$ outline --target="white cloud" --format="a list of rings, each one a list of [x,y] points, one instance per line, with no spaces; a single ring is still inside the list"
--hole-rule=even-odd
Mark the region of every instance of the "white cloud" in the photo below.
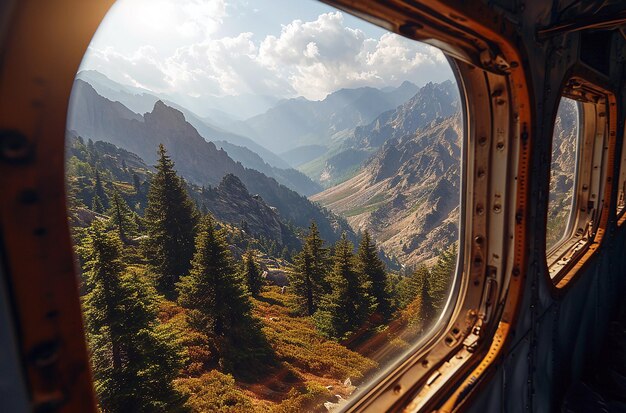
[[[307,22],[296,20],[283,26],[278,36],[269,35],[256,44],[252,33],[242,33],[237,36],[211,39],[212,27],[203,29],[200,23],[208,19],[218,23],[225,12],[223,1],[205,2],[186,0],[181,13],[195,18],[180,17],[185,23],[177,28],[179,35],[202,40],[187,42],[188,46],[178,47],[169,57],[160,59],[152,47],[141,47],[134,52],[125,55],[112,49],[91,49],[84,66],[100,70],[110,77],[160,92],[179,93],[191,96],[251,93],[286,97],[301,95],[311,99],[320,99],[339,88],[367,86],[381,87],[398,85],[405,79],[420,84],[430,81],[441,81],[451,77],[451,71],[442,53],[433,48],[387,32],[377,39],[367,38],[363,31],[345,27],[342,12],[322,13],[316,20]]]

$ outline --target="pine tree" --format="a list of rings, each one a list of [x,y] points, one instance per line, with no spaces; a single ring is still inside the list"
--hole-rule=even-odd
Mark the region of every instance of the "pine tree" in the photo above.
[[[157,325],[157,303],[154,291],[136,274],[128,274],[121,258],[121,243],[115,234],[105,232],[103,224],[96,219],[89,230],[83,248],[86,259],[85,275],[88,292],[84,298],[84,309],[94,369],[95,386],[103,413],[181,411],[182,397],[172,388],[172,380],[176,377],[181,366],[179,351],[170,332],[162,326]]]
[[[95,181],[93,190],[95,195],[99,198],[102,204],[104,211],[109,207],[109,200],[104,188],[101,178],[100,173],[98,169],[96,169],[95,176]]]
[[[139,194],[141,190],[141,184],[139,176],[135,173],[134,172],[132,176],[133,182],[133,186],[136,193],[137,194]]]
[[[179,296],[178,303],[186,309],[186,317],[190,326],[199,332],[206,334],[220,358],[219,362],[221,367],[228,370],[234,370],[247,360],[253,359],[259,355],[256,351],[263,342],[257,323],[251,316],[252,307],[244,281],[237,273],[232,256],[226,242],[223,230],[217,230],[215,222],[210,214],[202,218],[196,241],[196,250],[192,262],[192,268],[189,275],[182,277],[178,285]]]
[[[335,246],[335,251],[333,259],[333,268],[328,277],[330,292],[324,296],[318,310],[314,316],[318,327],[326,336],[337,339],[345,339],[352,333],[361,328],[374,306],[373,300],[368,294],[370,286],[357,270],[352,244],[348,241],[345,232]]]
[[[131,237],[137,234],[138,228],[136,215],[130,208],[121,196],[116,189],[110,202],[110,207],[107,213],[114,227],[116,228],[120,238],[124,244],[128,244],[130,236]]]
[[[150,268],[156,279],[157,289],[166,295],[171,297],[175,290],[175,284],[181,276],[188,273],[194,250],[195,227],[197,222],[197,213],[194,209],[194,205],[187,192],[184,182],[175,172],[173,162],[167,154],[162,143],[159,147],[159,159],[156,166],[157,173],[153,176],[148,194],[148,203],[144,216],[147,233],[147,239],[144,244],[144,252]]]
[[[434,312],[432,300],[429,293],[430,286],[429,281],[431,275],[429,270],[426,266],[422,264],[409,276],[404,278],[400,287],[401,301],[404,307],[403,315],[410,325],[418,325],[422,331],[433,321],[435,315]]]
[[[87,144],[87,149],[89,156],[89,160],[91,164],[92,167],[95,167],[96,160],[95,157],[95,152],[96,152],[93,140],[89,137]]]
[[[99,196],[97,194],[93,196],[92,203],[92,210],[97,213],[101,214],[105,212],[105,209],[101,200]]]
[[[376,306],[375,313],[382,317],[383,322],[388,320],[391,314],[391,296],[384,264],[379,257],[375,242],[373,242],[367,229],[363,234],[359,245],[357,258],[358,262],[358,268],[364,279],[368,281],[371,287],[369,292],[375,302]]]
[[[456,268],[456,261],[457,255],[456,244],[454,244],[450,247],[439,256],[437,262],[431,270],[431,275],[429,281],[429,294],[431,298],[434,313],[433,316],[434,316],[442,311],[446,301],[454,272]]]
[[[82,205],[80,200],[78,198],[78,188],[77,183],[75,179],[68,179],[66,186],[66,191],[68,215],[68,221],[69,221],[71,230],[74,231],[74,228],[78,226],[80,221],[79,214],[79,210]]]
[[[259,268],[255,260],[255,256],[252,250],[248,249],[243,259],[243,271],[244,280],[246,281],[249,292],[254,296],[257,296],[261,289],[262,285],[261,273]]]
[[[328,249],[323,247],[324,242],[321,238],[315,222],[312,222],[301,252],[295,258],[295,271],[290,280],[292,288],[298,299],[298,304],[301,310],[309,315],[313,315],[317,309],[323,294],[327,292],[326,275],[329,268],[329,256]]]

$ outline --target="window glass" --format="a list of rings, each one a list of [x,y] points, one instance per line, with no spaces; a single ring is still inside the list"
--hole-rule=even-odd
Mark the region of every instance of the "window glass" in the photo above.
[[[546,246],[548,251],[557,244],[566,234],[572,211],[579,136],[578,129],[579,115],[577,102],[568,98],[561,98],[555,120],[552,147],[550,183],[547,225]]]
[[[127,0],[115,4],[94,37],[74,82],[67,127],[67,175],[69,215],[80,271],[82,301],[99,405],[106,412],[155,411],[297,411],[341,407],[355,392],[373,382],[379,373],[409,354],[444,309],[456,268],[459,231],[461,158],[463,137],[460,95],[450,65],[439,50],[392,34],[316,2],[265,1],[256,4],[240,1]],[[568,175],[575,145],[576,111],[574,103],[556,127],[560,151],[553,161],[562,177],[553,179],[558,190],[570,191],[572,176]],[[572,194],[554,200],[568,212]]]

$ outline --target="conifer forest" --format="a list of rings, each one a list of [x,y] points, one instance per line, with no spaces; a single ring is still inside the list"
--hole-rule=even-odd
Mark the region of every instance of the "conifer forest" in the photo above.
[[[68,139],[67,158],[68,211],[80,274],[82,305],[99,407],[105,413],[136,412],[265,412],[327,411],[349,399],[390,363],[396,361],[426,333],[444,307],[456,267],[456,243],[440,251],[437,257],[410,267],[399,266],[385,254],[370,232],[340,231],[336,237],[324,237],[314,216],[305,226],[286,220],[279,238],[261,230],[263,222],[252,222],[242,209],[240,219],[216,213],[216,188],[196,186],[181,177],[165,146],[154,147],[158,162],[149,168],[138,156],[105,142],[73,136]],[[234,185],[242,185],[235,176],[225,176]]]

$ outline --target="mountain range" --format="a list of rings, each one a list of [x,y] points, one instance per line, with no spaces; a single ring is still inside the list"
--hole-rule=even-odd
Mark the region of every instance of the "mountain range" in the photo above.
[[[310,198],[346,218],[355,230],[369,230],[386,252],[393,255],[406,266],[412,266],[435,257],[457,239],[459,206],[462,121],[458,91],[452,81],[439,84],[428,83],[412,98],[394,110],[382,114],[368,125],[357,128],[352,136],[344,142],[349,147],[375,150],[374,154],[359,167],[352,178]]]
[[[87,83],[101,96],[115,102],[119,102],[132,111],[138,114],[150,112],[154,106],[156,102],[160,100],[170,107],[177,109],[183,113],[187,122],[194,126],[200,135],[209,141],[220,140],[234,145],[246,147],[260,156],[267,163],[278,168],[289,168],[289,164],[272,152],[248,138],[223,130],[219,125],[227,125],[238,119],[231,114],[214,108],[211,115],[203,117],[176,103],[167,97],[158,96],[147,90],[118,83],[113,81],[104,75],[94,70],[80,71],[76,78]]]
[[[132,101],[138,90],[119,92],[117,101],[100,95],[90,83],[77,78],[74,85],[68,128],[83,137],[109,142],[136,154],[150,165],[156,161],[156,146],[163,142],[176,164],[177,171],[192,184],[206,187],[202,195],[208,209],[225,222],[239,224],[238,218],[255,210],[256,215],[245,218],[258,234],[278,242],[295,237],[290,225],[305,229],[312,219],[317,222],[323,237],[332,242],[345,230],[353,240],[355,231],[369,230],[387,255],[410,267],[435,257],[457,239],[458,227],[462,125],[458,88],[454,82],[428,83],[420,88],[407,81],[399,87],[380,90],[371,88],[343,89],[329,95],[323,101],[309,101],[303,98],[285,100],[263,113],[243,121],[236,121],[233,131],[223,130],[176,104],[159,100],[154,95],[142,94],[143,106],[153,101],[153,106],[142,115],[128,108],[121,101],[131,102],[136,110],[143,107]],[[110,95],[116,86],[110,82],[99,87]]]
[[[250,137],[258,143],[275,152],[284,152],[305,145],[316,145],[331,146],[342,139],[344,135],[349,133],[357,126],[369,123],[380,114],[396,107],[412,97],[418,89],[413,83],[405,82],[389,92],[369,87],[353,89],[341,89],[330,94],[322,101],[311,101],[301,97],[285,100],[263,113],[243,121],[233,123],[229,128],[234,132]]]
[[[70,114],[68,120],[68,129],[83,138],[108,142],[136,154],[150,165],[154,164],[157,158],[157,148],[160,143],[164,144],[175,163],[178,172],[190,182],[197,185],[218,186],[226,174],[232,174],[239,178],[250,194],[258,194],[266,204],[277,209],[284,223],[306,228],[313,219],[317,222],[321,233],[329,241],[338,239],[342,231],[354,235],[351,229],[343,219],[312,203],[305,197],[283,185],[259,171],[245,167],[231,158],[225,150],[217,148],[213,142],[206,141],[191,124],[187,122],[182,112],[157,100],[151,112],[139,116],[119,102],[114,102],[99,95],[92,86],[78,78],[75,83],[70,106]]]

